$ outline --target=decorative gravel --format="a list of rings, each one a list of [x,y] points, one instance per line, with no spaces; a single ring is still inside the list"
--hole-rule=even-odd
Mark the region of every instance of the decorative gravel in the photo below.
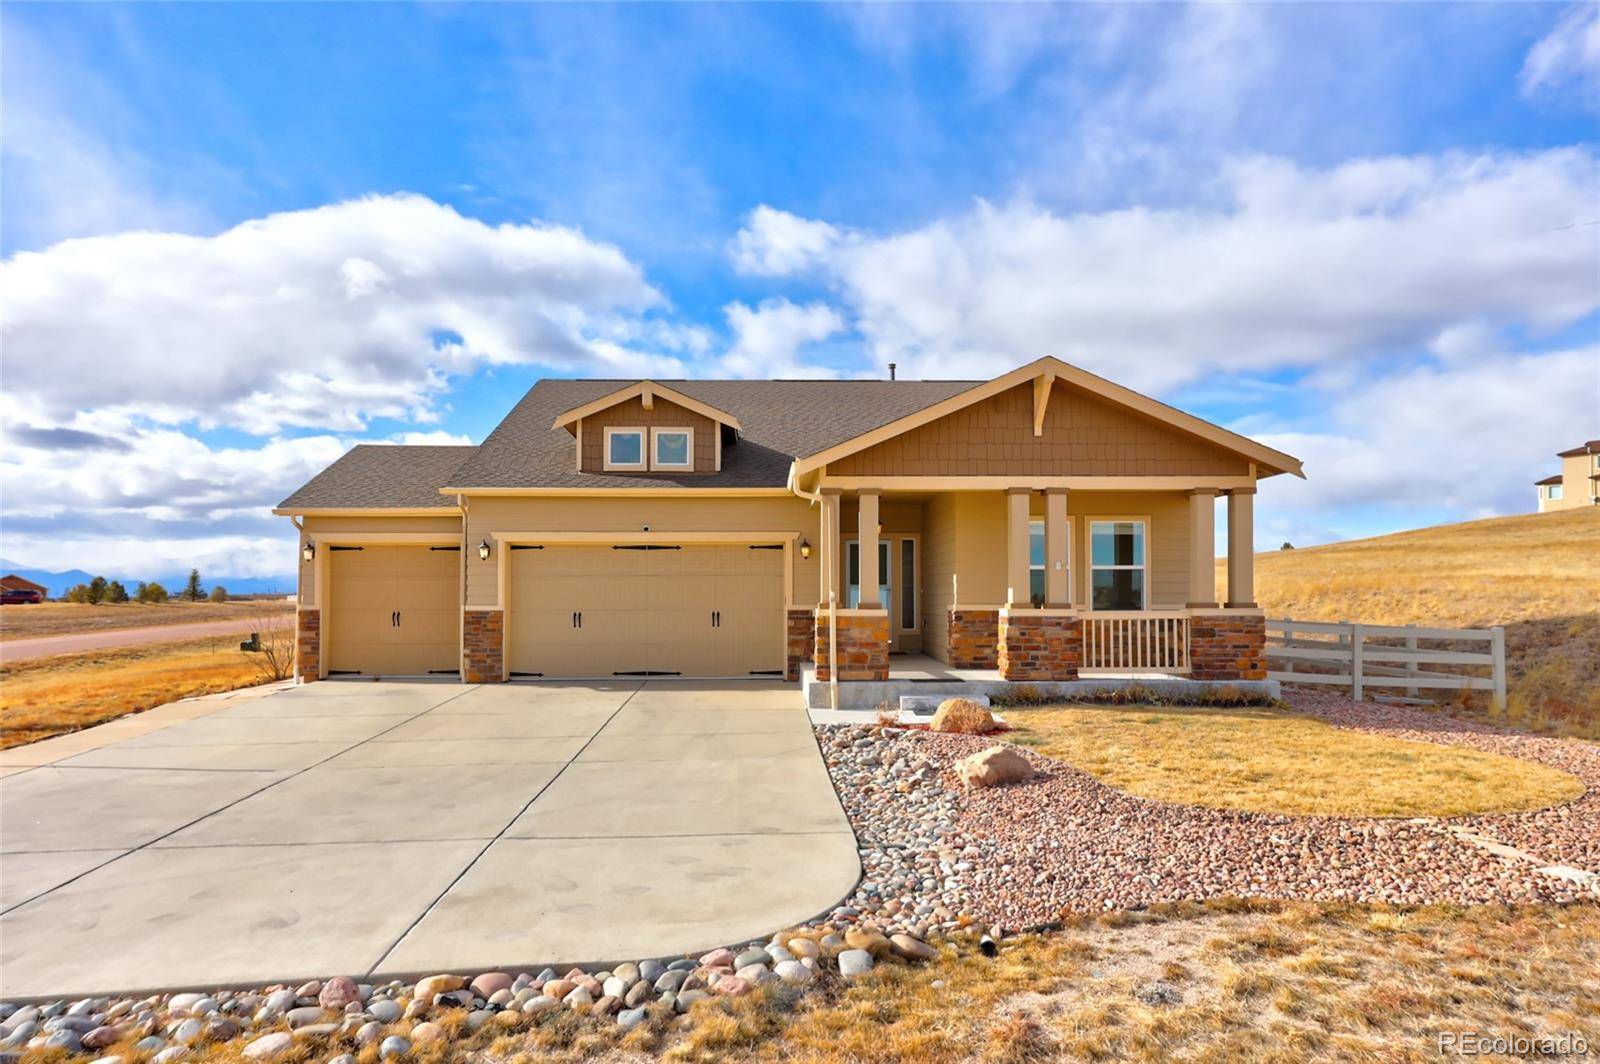
[[[1600,871],[1600,748],[1584,742],[1517,735],[1424,712],[1297,692],[1290,704],[1344,727],[1430,742],[1463,745],[1542,762],[1575,774],[1589,790],[1569,805],[1532,813],[1433,820],[1302,817],[1210,809],[1139,798],[1111,788],[1067,764],[1021,750],[1041,775],[1026,783],[969,792],[959,785],[950,770],[960,758],[995,744],[997,739],[855,726],[819,728],[819,741],[859,840],[866,879],[838,917],[937,931],[967,919],[1018,930],[1048,924],[1068,912],[1087,912],[1224,896],[1393,903],[1564,902],[1596,897],[1593,887],[1539,872],[1545,862]],[[1453,827],[1509,844],[1539,860],[1497,855],[1470,841]]]

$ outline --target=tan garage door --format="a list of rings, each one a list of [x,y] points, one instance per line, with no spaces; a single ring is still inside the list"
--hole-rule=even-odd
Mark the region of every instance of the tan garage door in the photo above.
[[[720,677],[783,672],[785,645],[781,546],[687,545],[521,547],[510,552],[507,663],[512,675],[583,677],[642,674]]]
[[[330,547],[327,630],[325,640],[329,674],[348,674],[410,676],[458,672],[459,666],[459,550],[420,546]]]

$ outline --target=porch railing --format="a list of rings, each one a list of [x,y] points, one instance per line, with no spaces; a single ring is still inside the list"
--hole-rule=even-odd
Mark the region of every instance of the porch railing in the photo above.
[[[1135,673],[1146,672],[1186,672],[1190,669],[1189,648],[1189,615],[1183,611],[1095,611],[1082,616],[1083,651],[1079,669],[1106,672]]]

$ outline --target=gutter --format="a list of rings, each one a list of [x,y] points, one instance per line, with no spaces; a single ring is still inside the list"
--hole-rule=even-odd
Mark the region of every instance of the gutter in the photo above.
[[[837,712],[839,705],[837,655],[837,592],[832,588],[833,578],[828,580],[829,588],[829,653],[830,675],[829,684],[831,709]],[[814,506],[821,504],[823,498],[820,491],[805,492],[799,485],[795,463],[791,463],[786,484],[794,494],[808,501]],[[820,560],[824,573],[834,572],[827,568],[832,562],[829,550],[830,536],[820,533]]]

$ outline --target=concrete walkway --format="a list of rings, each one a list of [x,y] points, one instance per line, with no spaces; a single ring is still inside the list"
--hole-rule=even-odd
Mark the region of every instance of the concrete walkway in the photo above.
[[[617,683],[509,685],[332,682],[192,700],[0,756],[0,998],[214,987],[347,975],[362,978],[663,957],[749,940],[822,913],[851,891],[860,873],[854,841],[793,686],[759,682],[630,681]]]

